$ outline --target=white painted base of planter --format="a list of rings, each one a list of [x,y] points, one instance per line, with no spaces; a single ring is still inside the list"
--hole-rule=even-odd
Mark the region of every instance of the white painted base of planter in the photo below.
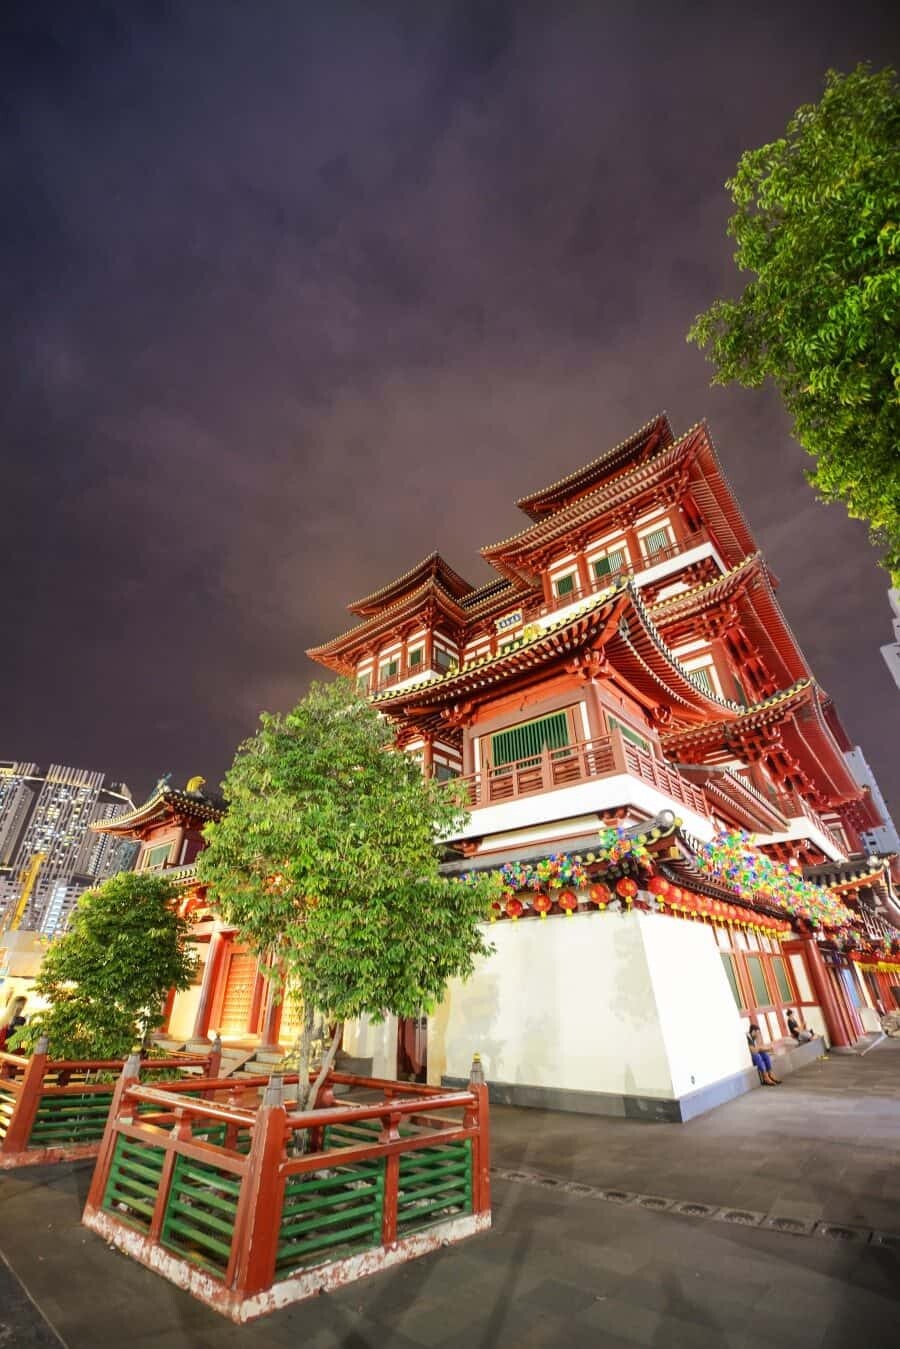
[[[216,1279],[100,1210],[85,1209],[82,1222],[109,1243],[235,1322],[244,1323],[315,1295],[379,1272],[489,1229],[491,1224],[491,1213],[474,1214],[452,1219],[439,1226],[400,1240],[390,1249],[376,1248],[339,1260],[304,1269],[257,1294],[241,1298]]]

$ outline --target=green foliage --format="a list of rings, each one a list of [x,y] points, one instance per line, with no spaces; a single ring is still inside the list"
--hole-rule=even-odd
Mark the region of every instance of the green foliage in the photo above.
[[[457,793],[423,778],[418,763],[391,747],[392,729],[347,682],[313,685],[308,695],[286,716],[263,715],[258,733],[240,747],[223,785],[229,808],[225,818],[204,831],[209,845],[198,861],[199,874],[226,920],[237,925],[255,952],[283,966],[286,983],[302,991],[305,1006],[338,1021],[359,1016],[415,1015],[439,1002],[449,977],[470,975],[476,957],[488,951],[480,926],[499,883],[489,879],[473,889],[439,875],[435,839],[457,831],[466,817]]]
[[[34,988],[51,1002],[47,1010],[37,1013],[11,1043],[31,1049],[42,1034],[48,1035],[50,1055],[55,1058],[96,1059],[123,1057],[159,1024],[162,1004],[170,988],[187,989],[193,977],[195,961],[186,944],[191,926],[173,910],[173,889],[162,873],[121,873],[79,899],[66,933],[49,947]]]
[[[817,461],[809,478],[825,501],[843,500],[851,516],[869,521],[873,543],[886,549],[885,565],[900,582],[900,92],[894,70],[872,74],[865,65],[846,76],[830,70],[821,102],[798,109],[781,140],[744,153],[728,186],[737,209],[727,228],[737,242],[736,265],[755,274],[737,301],[718,300],[696,320],[687,338],[705,348],[717,368],[716,383],[738,382],[753,388],[771,376],[792,416],[796,438]]]

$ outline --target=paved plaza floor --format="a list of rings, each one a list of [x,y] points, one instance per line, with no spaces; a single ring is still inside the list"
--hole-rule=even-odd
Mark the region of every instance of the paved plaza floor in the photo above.
[[[833,1056],[797,1072],[779,1089],[757,1090],[688,1125],[659,1125],[503,1108],[493,1110],[494,1226],[490,1233],[239,1328],[111,1249],[78,1224],[91,1164],[36,1169],[0,1175],[0,1308],[0,1348],[115,1349],[291,1346],[297,1349],[489,1349],[493,1346],[677,1346],[875,1348],[897,1344],[900,1313],[900,1042],[886,1042],[863,1058]],[[642,1204],[688,1204],[700,1217]],[[619,1204],[601,1196],[612,1189],[628,1199]],[[733,1213],[746,1213],[753,1226],[734,1220]]]

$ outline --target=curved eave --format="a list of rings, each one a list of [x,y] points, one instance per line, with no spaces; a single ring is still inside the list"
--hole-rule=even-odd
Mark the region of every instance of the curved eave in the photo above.
[[[307,657],[345,674],[352,664],[352,654],[401,623],[417,617],[429,603],[436,604],[452,622],[462,626],[471,620],[455,598],[446,592],[437,581],[429,577],[418,589],[405,596],[399,601],[326,643],[306,650]]]
[[[703,423],[698,423],[656,457],[615,478],[542,520],[500,542],[481,549],[481,555],[502,570],[522,564],[534,553],[544,549],[577,525],[593,519],[655,486],[670,475],[672,470],[700,449],[699,438]]]
[[[703,690],[666,647],[632,581],[626,579],[584,602],[571,614],[527,640],[516,643],[510,651],[466,664],[458,671],[432,677],[398,690],[388,690],[371,698],[372,704],[389,712],[400,707],[428,707],[493,686],[559,658],[575,656],[587,643],[601,641],[612,669],[647,707],[672,707],[675,720],[690,723],[733,719],[740,706]]]
[[[662,735],[662,743],[668,755],[676,754],[679,750],[706,745],[725,749],[742,735],[764,725],[770,725],[785,719],[797,708],[809,702],[812,695],[812,686],[810,680],[805,679],[744,710],[742,714],[727,721]]]
[[[691,618],[708,611],[724,601],[741,594],[753,579],[765,571],[766,565],[761,553],[757,551],[744,559],[726,572],[687,591],[650,605],[650,612],[654,622],[660,629],[664,630],[683,619]]]
[[[854,803],[860,811],[866,812],[866,802],[870,800],[868,793],[861,787],[852,773],[840,748],[829,728],[821,709],[821,692],[814,684],[809,702],[811,715],[802,721],[796,720],[785,729],[785,747],[796,755],[802,766],[820,787],[827,785],[827,792],[833,805]]]
[[[389,605],[392,596],[398,595],[402,597],[428,580],[442,578],[443,589],[458,600],[474,590],[471,584],[461,576],[435,551],[429,555],[406,573],[369,595],[348,605],[349,612],[362,616],[373,616]]]
[[[518,499],[516,506],[537,523],[566,504],[566,498],[575,493],[582,493],[602,477],[606,477],[631,455],[647,453],[648,448],[654,441],[661,442],[662,448],[666,448],[673,443],[674,437],[668,415],[662,411],[628,437],[583,467],[548,486]]]
[[[627,586],[623,584],[592,598],[571,615],[526,641],[517,642],[508,652],[466,663],[461,669],[430,677],[398,690],[388,690],[371,698],[371,704],[388,712],[401,704],[435,705],[474,691],[487,688],[563,656],[571,656],[597,635],[627,602]]]
[[[130,812],[111,819],[92,822],[89,827],[96,832],[137,838],[148,829],[156,825],[163,824],[177,816],[190,818],[200,824],[221,820],[226,812],[224,808],[190,794],[166,789],[156,793],[141,806]]]

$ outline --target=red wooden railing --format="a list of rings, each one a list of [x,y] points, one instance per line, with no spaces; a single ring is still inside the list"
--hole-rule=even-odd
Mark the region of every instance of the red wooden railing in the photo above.
[[[651,784],[672,800],[704,816],[709,813],[702,791],[687,781],[673,768],[626,739],[618,730],[609,735],[558,749],[545,749],[540,756],[533,756],[498,767],[488,766],[481,771],[452,782],[454,786],[462,782],[466,804],[473,809],[609,776],[625,774]]]
[[[314,1111],[298,1111],[289,1096],[299,1076],[191,1081],[186,1091],[140,1085],[131,1061],[117,1086],[83,1217],[86,1226],[239,1322],[376,1269],[389,1259],[408,1258],[490,1225],[489,1122],[487,1086],[476,1079],[463,1091],[329,1073]],[[365,1101],[339,1104],[333,1096],[336,1083],[365,1093]],[[307,1138],[307,1149],[296,1156],[298,1130]]]
[[[0,1051],[0,1169],[58,1162],[97,1155],[116,1079],[97,1080],[97,1074],[121,1073],[125,1060],[64,1060],[48,1058],[45,1039],[30,1057]],[[165,1058],[139,1060],[141,1072],[166,1073],[175,1078],[192,1067],[217,1076],[221,1061],[221,1042],[217,1040],[206,1055],[178,1054]]]

